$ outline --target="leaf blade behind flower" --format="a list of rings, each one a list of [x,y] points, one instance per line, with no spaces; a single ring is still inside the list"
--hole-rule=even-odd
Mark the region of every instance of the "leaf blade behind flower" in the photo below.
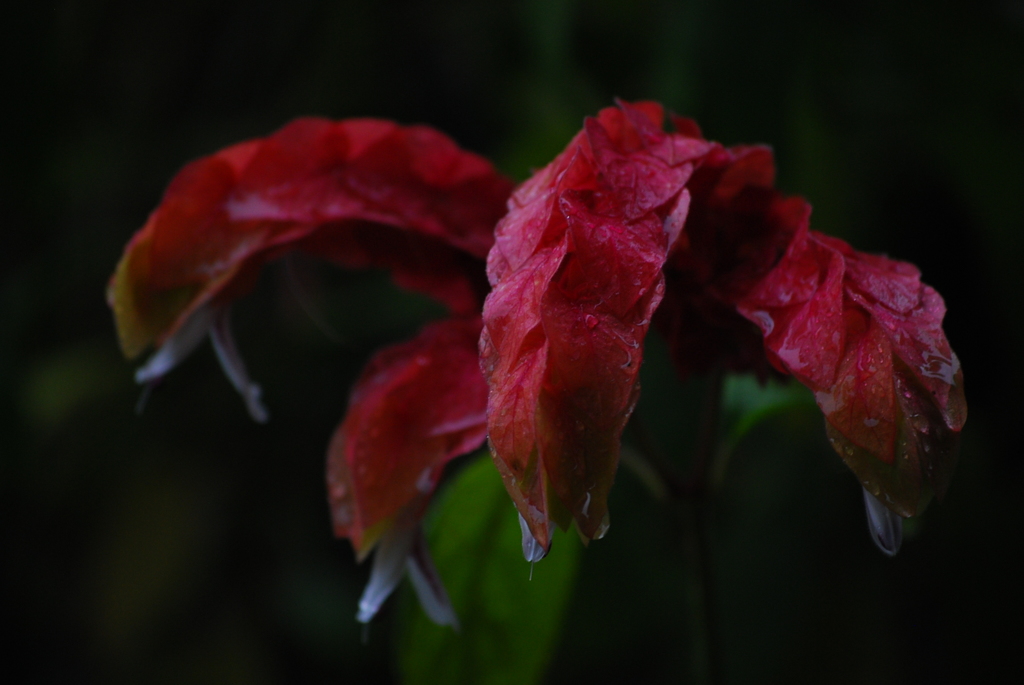
[[[561,619],[570,597],[581,547],[573,535],[558,533],[550,555],[531,571],[522,559],[520,528],[514,507],[510,506],[502,481],[489,459],[481,458],[465,469],[444,495],[433,522],[430,538],[431,552],[463,627],[459,633],[434,625],[420,609],[409,601],[403,613],[398,652],[402,681],[408,685],[458,683],[530,683],[540,681],[559,638]]]

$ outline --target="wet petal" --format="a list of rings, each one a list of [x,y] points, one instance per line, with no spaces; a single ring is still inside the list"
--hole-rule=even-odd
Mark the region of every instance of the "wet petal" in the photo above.
[[[372,357],[352,391],[346,417],[333,436],[327,455],[328,494],[336,536],[349,538],[360,556],[367,554],[377,538],[401,512],[415,507],[414,515],[421,514],[446,465],[452,459],[479,447],[486,437],[487,388],[480,369],[477,347],[481,324],[479,318],[468,320],[451,319],[427,325],[414,339],[382,349]]]
[[[789,201],[773,188],[774,164],[770,149],[760,146],[725,148],[717,144],[700,160],[687,186],[692,199],[682,234],[666,265],[666,293],[654,323],[668,340],[675,367],[683,378],[719,367],[738,372],[752,371],[763,378],[770,372],[759,329],[736,310],[736,302],[758,284],[783,256],[794,235],[806,230],[806,217],[810,208],[798,199]],[[790,297],[800,298],[801,292],[790,283],[783,290]],[[772,325],[768,311],[761,312],[760,324]]]
[[[524,544],[524,555],[534,557],[549,544],[552,520],[563,527],[574,521],[584,538],[598,537],[606,528],[607,498],[617,467],[621,434],[638,398],[638,374],[650,320],[665,290],[662,269],[670,244],[678,238],[688,205],[682,188],[692,172],[694,159],[711,147],[706,142],[689,140],[683,146],[660,128],[662,109],[654,103],[621,104],[589,120],[563,153],[516,190],[508,213],[496,227],[496,243],[488,257],[488,275],[493,288],[484,305],[485,330],[481,340],[481,361],[491,389],[488,407],[489,436],[495,463],[535,542]]]
[[[914,265],[858,252],[842,241],[810,231],[800,231],[776,267],[737,304],[737,310],[762,329],[768,359],[782,372],[790,373],[811,389],[826,419],[829,437],[837,452],[869,491],[902,517],[919,513],[933,495],[943,497],[956,460],[959,435],[966,418],[962,373],[941,327],[946,308],[937,293],[921,281]]]
[[[159,206],[128,244],[107,289],[123,351],[130,358],[176,334],[196,310],[210,303],[224,304],[251,290],[264,263],[292,251],[304,251],[349,268],[387,268],[401,285],[432,295],[463,316],[478,312],[486,285],[481,263],[493,241],[493,225],[503,213],[513,185],[480,156],[460,149],[442,133],[422,126],[403,127],[387,121],[361,119],[335,122],[311,118],[296,120],[269,137],[238,144],[187,165],[171,182]]]

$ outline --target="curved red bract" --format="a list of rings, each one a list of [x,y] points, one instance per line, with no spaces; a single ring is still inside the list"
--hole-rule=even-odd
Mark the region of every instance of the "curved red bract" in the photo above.
[[[562,154],[515,192],[487,262],[493,289],[485,304],[481,354],[490,385],[489,424],[492,453],[509,491],[539,545],[548,545],[552,520],[563,527],[573,520],[584,537],[600,536],[606,524],[606,500],[617,463],[621,433],[638,397],[637,369],[652,312],[682,376],[714,369],[790,374],[814,391],[835,447],[868,491],[901,517],[917,513],[931,492],[943,495],[955,461],[957,439],[966,416],[960,369],[940,326],[945,306],[912,265],[854,251],[841,241],[808,231],[810,207],[802,198],[784,196],[774,188],[774,163],[769,148],[744,146],[729,149],[704,140],[693,121],[676,118],[676,133],[662,132],[660,105],[622,103],[590,120]]]
[[[800,198],[785,199],[773,186],[775,171],[771,150],[761,146],[744,146],[727,149],[715,143],[701,160],[687,187],[692,199],[683,235],[665,266],[667,284],[665,298],[655,315],[655,324],[666,337],[677,369],[682,378],[718,367],[737,372],[753,371],[763,378],[771,370],[764,355],[761,332],[736,310],[735,302],[757,284],[777,262],[796,233],[808,209]],[[676,126],[699,136],[691,122],[676,120]]]
[[[114,309],[120,341],[127,356],[134,357],[151,344],[162,344],[202,305],[229,301],[250,290],[262,265],[288,251],[303,250],[350,267],[390,268],[399,284],[435,296],[459,315],[477,314],[486,286],[479,263],[493,243],[493,225],[502,214],[512,184],[481,157],[458,148],[447,136],[425,126],[402,127],[392,122],[364,119],[335,122],[310,118],[296,120],[270,137],[239,144],[189,164],[172,181],[160,205],[129,243],[108,288],[108,300]]]
[[[329,498],[338,536],[348,536],[363,557],[396,517],[420,513],[448,460],[478,447],[485,438],[486,389],[478,363],[479,312],[487,289],[484,260],[493,242],[493,228],[514,185],[482,157],[461,149],[446,136],[430,128],[369,119],[333,121],[299,118],[267,138],[241,143],[187,165],[171,183],[160,205],[129,243],[107,290],[124,352],[131,358],[155,343],[169,349],[142,377],[161,376],[191,350],[210,327],[228,358],[226,366],[259,420],[265,420],[257,386],[249,383],[228,331],[225,306],[251,288],[264,264],[290,251],[301,251],[347,268],[385,268],[399,285],[428,294],[448,306],[453,318],[427,326],[415,339],[380,351],[371,361],[351,396],[347,416],[337,431],[328,453]]]
[[[227,372],[257,421],[267,418],[230,333],[227,305],[252,287],[264,263],[295,250],[350,268],[386,268],[399,285],[428,294],[448,306],[450,318],[428,325],[414,339],[382,349],[372,358],[352,391],[348,412],[328,448],[327,480],[335,533],[350,538],[361,559],[379,542],[372,578],[360,606],[360,620],[369,620],[399,581],[414,548],[414,573],[433,579],[426,600],[438,621],[455,625],[456,618],[422,546],[421,516],[447,462],[490,439],[492,457],[526,526],[524,553],[534,561],[550,546],[552,527],[575,525],[585,539],[601,537],[608,526],[608,495],[617,470],[622,432],[636,405],[645,338],[652,323],[664,334],[681,377],[713,370],[791,375],[813,391],[833,445],[867,490],[869,511],[911,516],[947,488],[966,415],[961,367],[942,330],[944,302],[911,264],[854,251],[847,243],[809,230],[810,205],[800,197],[786,197],[775,188],[773,153],[763,145],[728,148],[704,139],[694,122],[675,117],[673,133],[662,130],[662,106],[647,101],[605,109],[590,119],[557,158],[516,189],[487,162],[430,128],[366,119],[340,121],[301,118],[266,138],[239,144],[185,166],[143,228],[130,241],[107,290],[122,347],[130,358],[154,343],[161,347],[136,378],[148,383],[166,373],[209,334]]]
[[[955,463],[959,434],[966,419],[962,370],[940,326],[946,309],[940,295],[920,281],[919,271],[911,264],[855,251],[843,241],[806,230],[806,220],[782,259],[758,287],[737,304],[740,311],[763,330],[768,358],[778,369],[792,374],[812,391],[825,416],[832,444],[868,490],[901,517],[917,513],[931,494],[944,495]]]
[[[477,348],[482,323],[477,319],[450,319],[428,325],[412,340],[382,349],[370,361],[352,390],[348,412],[332,438],[328,451],[327,468],[328,495],[336,535],[350,538],[359,556],[363,558],[398,515],[415,520],[421,516],[447,462],[480,446],[486,438],[487,386],[480,371]]]
[[[643,341],[664,291],[663,264],[687,214],[688,196],[684,188],[693,170],[693,162],[709,149],[706,142],[661,132],[661,106],[647,103],[606,110],[590,120],[559,157],[519,188],[510,200],[510,211],[496,229],[496,243],[488,258],[488,275],[494,288],[485,303],[481,358],[491,389],[488,413],[489,436],[494,459],[507,488],[539,545],[549,546],[552,521],[564,526],[573,520],[585,538],[600,537],[607,526],[607,498],[617,466],[621,433],[636,403]]]

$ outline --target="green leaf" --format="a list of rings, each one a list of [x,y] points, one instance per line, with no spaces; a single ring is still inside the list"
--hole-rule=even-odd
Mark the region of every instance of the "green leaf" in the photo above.
[[[572,590],[581,544],[574,535],[557,532],[549,555],[532,569],[523,557],[518,516],[491,461],[483,457],[466,468],[449,487],[434,518],[429,538],[432,555],[461,622],[461,632],[433,625],[414,601],[405,602],[399,641],[399,666],[406,685],[461,683],[526,685],[541,680],[559,637],[562,617]]]
[[[770,380],[761,385],[752,375],[733,375],[726,378],[723,390],[723,412],[727,429],[726,440],[733,448],[754,427],[771,416],[799,407],[812,407],[816,406],[809,390],[799,383]]]
[[[745,436],[756,426],[770,417],[800,408],[816,408],[813,396],[805,386],[792,381],[779,381],[771,379],[762,384],[752,375],[730,375],[725,378],[722,397],[723,435],[713,469],[714,483],[721,483],[728,462],[733,452]]]

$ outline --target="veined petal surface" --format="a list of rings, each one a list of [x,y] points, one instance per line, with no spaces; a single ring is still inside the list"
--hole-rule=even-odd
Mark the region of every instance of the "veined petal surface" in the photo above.
[[[365,557],[382,534],[401,516],[417,520],[426,506],[447,462],[480,446],[486,437],[487,388],[479,367],[477,344],[481,328],[480,318],[464,320],[451,319],[429,324],[412,340],[383,349],[372,358],[352,391],[346,417],[335,433],[328,450],[327,465],[328,496],[336,535],[350,538],[360,558]]]
[[[794,239],[783,258],[759,286],[738,303],[738,310],[762,329],[769,360],[781,371],[791,373],[812,390],[826,418],[829,437],[838,453],[855,473],[868,493],[903,518],[918,513],[932,494],[943,497],[955,464],[960,432],[966,419],[962,371],[940,325],[946,309],[940,295],[920,281],[920,273],[912,264],[858,252],[842,241],[804,229]]]
[[[399,283],[437,297],[459,315],[478,313],[486,285],[479,265],[493,242],[492,232],[513,184],[496,172],[487,160],[459,148],[443,134],[424,126],[403,127],[388,121],[357,119],[336,122],[311,118],[296,120],[267,138],[241,143],[187,165],[170,184],[160,205],[129,243],[108,287],[108,300],[114,310],[120,341],[126,355],[133,358],[151,344],[163,344],[198,308],[208,303],[226,303],[250,289],[264,263],[290,250],[302,250],[353,267],[381,267],[390,269]]]
[[[664,292],[662,269],[673,239],[677,239],[689,203],[684,187],[693,170],[693,161],[710,148],[706,142],[661,131],[662,109],[654,103],[621,104],[590,119],[561,155],[517,189],[509,203],[509,214],[497,225],[495,246],[488,255],[488,276],[494,289],[485,302],[481,359],[490,387],[488,421],[493,457],[507,488],[538,545],[546,549],[550,542],[552,520],[563,527],[573,520],[585,538],[601,537],[607,527],[607,497],[618,464],[620,435],[638,399],[638,373],[650,319]]]

